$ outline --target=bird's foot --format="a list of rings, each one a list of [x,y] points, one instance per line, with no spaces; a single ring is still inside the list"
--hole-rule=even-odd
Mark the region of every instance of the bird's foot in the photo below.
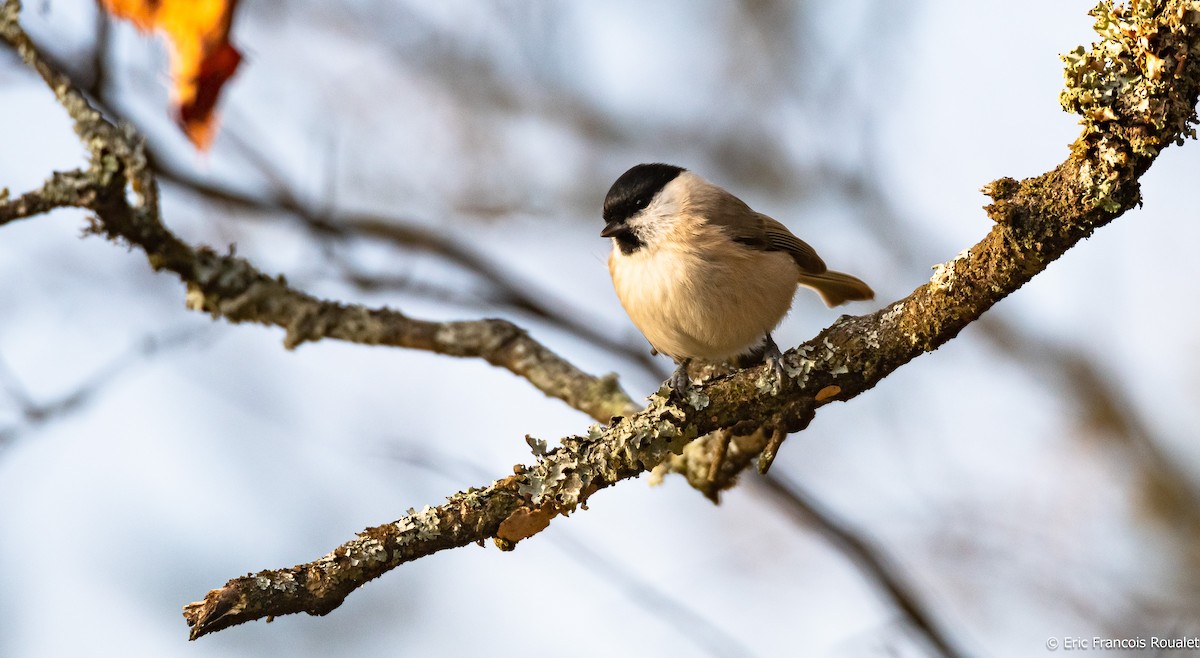
[[[785,379],[785,370],[783,364],[783,356],[779,348],[769,333],[766,334],[763,349],[763,361],[771,371],[773,371],[777,379],[781,382]]]
[[[688,366],[691,360],[685,359],[680,361],[676,369],[669,380],[673,395],[677,399],[682,400],[691,388],[691,381],[688,372]]]

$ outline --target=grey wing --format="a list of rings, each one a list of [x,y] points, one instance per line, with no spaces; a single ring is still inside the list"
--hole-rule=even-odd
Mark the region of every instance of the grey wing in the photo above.
[[[786,226],[770,217],[759,213],[755,213],[761,221],[763,240],[768,250],[777,250],[787,252],[804,272],[811,274],[819,274],[826,271],[826,265],[812,247],[795,236]]]
[[[754,211],[740,199],[722,189],[712,186],[708,193],[720,198],[708,201],[707,206],[727,209],[727,213],[709,216],[708,220],[720,226],[735,241],[763,251],[782,251],[788,253],[805,273],[818,274],[826,271],[826,265],[812,247],[798,238],[783,224],[768,216]]]

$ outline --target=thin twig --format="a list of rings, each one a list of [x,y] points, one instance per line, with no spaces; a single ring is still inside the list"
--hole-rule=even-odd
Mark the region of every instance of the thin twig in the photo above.
[[[26,193],[16,198],[7,198],[0,195],[0,226],[16,220],[25,219],[49,212],[57,208],[70,207],[86,207],[95,200],[91,192],[92,180],[83,171],[75,170],[68,172],[54,172],[41,188]]]
[[[783,432],[776,428],[772,430],[771,435],[766,445],[760,454],[758,464],[758,472],[763,475],[767,474],[777,455],[778,450],[781,446],[786,436]]]
[[[898,610],[913,630],[941,655],[950,658],[969,655],[956,647],[949,634],[934,618],[912,586],[906,581],[902,571],[889,557],[853,530],[796,483],[777,473],[756,480],[792,519],[805,527],[814,527],[855,564],[858,568]]]
[[[203,332],[193,327],[186,327],[166,331],[160,334],[146,336],[76,385],[70,392],[47,401],[36,401],[21,384],[15,373],[0,358],[0,382],[16,403],[22,417],[20,423],[0,429],[0,449],[9,446],[19,438],[21,433],[59,419],[78,411],[94,400],[99,393],[133,365],[169,350],[191,345]]]

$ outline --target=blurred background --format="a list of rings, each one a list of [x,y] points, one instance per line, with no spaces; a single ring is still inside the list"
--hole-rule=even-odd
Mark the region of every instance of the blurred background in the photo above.
[[[585,431],[591,420],[486,362],[324,341],[286,352],[281,329],[231,325],[185,310],[179,280],[151,271],[142,253],[82,235],[85,214],[67,210],[0,227],[0,656],[76,655],[927,656],[943,651],[978,656],[1042,656],[1049,640],[1200,636],[1200,442],[1200,343],[1194,307],[1200,231],[1194,193],[1200,144],[1168,149],[1142,181],[1145,206],[1101,230],[940,350],[917,359],[856,400],[823,408],[810,428],[785,442],[768,483],[751,473],[715,507],[675,475],[651,489],[644,478],[611,488],[512,553],[470,546],[407,564],[359,590],[327,618],[297,615],[235,627],[189,644],[180,607],[239,574],[315,560],[355,534],[531,462],[525,434],[550,440]],[[1058,107],[1062,53],[1093,40],[1088,0],[1049,3],[704,1],[239,3],[231,37],[246,59],[220,101],[221,127],[210,153],[197,155],[169,119],[166,45],[104,17],[86,0],[28,0],[21,20],[37,42],[112,114],[139,127],[162,174],[164,219],[186,241],[228,248],[316,296],[396,308],[424,320],[508,317],[589,373],[616,372],[635,399],[650,394],[671,370],[667,358],[653,359],[612,293],[599,212],[608,185],[631,164],[656,160],[687,166],[787,224],[834,267],[863,277],[879,297],[844,311],[864,314],[906,294],[990,229],[979,188],[996,177],[1033,177],[1063,160],[1079,126]],[[5,50],[0,52],[0,185],[19,195],[87,157],[49,90]],[[799,345],[838,315],[803,292],[776,337],[781,347]]]

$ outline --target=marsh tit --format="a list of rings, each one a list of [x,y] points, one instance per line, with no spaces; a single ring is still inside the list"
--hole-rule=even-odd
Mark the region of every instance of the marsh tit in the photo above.
[[[781,352],[770,335],[788,311],[798,284],[815,290],[829,307],[852,301],[873,299],[873,289],[856,277],[829,270],[811,246],[796,237],[781,223],[752,209],[737,197],[684,168],[665,164],[639,164],[621,175],[607,192],[602,211],[606,224],[600,235],[611,239],[613,246],[608,262],[615,289],[626,312],[656,351],[672,357],[678,365],[670,385],[678,395],[690,386],[687,368],[691,361],[723,362],[735,357],[760,356],[782,377]]]

